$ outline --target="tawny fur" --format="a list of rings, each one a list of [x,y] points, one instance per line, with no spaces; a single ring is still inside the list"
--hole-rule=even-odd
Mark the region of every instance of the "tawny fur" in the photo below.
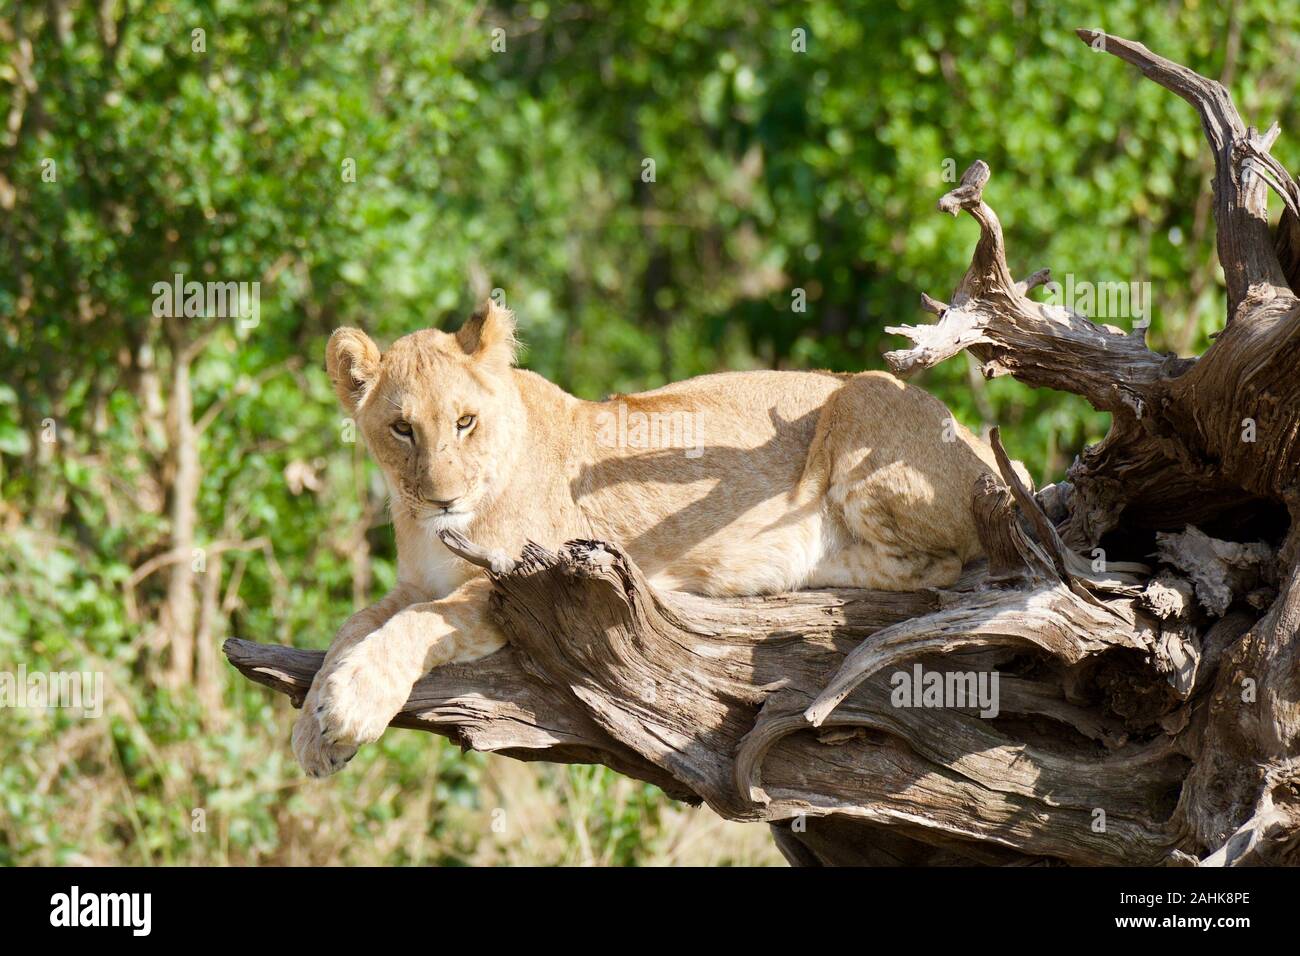
[[[294,752],[307,773],[321,776],[338,770],[362,744],[376,739],[405,702],[415,681],[435,665],[484,657],[504,642],[486,614],[487,581],[477,569],[449,553],[435,534],[442,528],[458,529],[477,544],[516,557],[527,539],[554,548],[575,537],[620,543],[657,586],[714,595],[748,595],[827,585],[900,590],[951,584],[980,549],[969,507],[972,485],[981,473],[996,470],[991,450],[957,423],[939,400],[884,373],[757,371],[707,375],[645,393],[595,402],[580,401],[534,373],[513,367],[515,343],[512,314],[491,303],[454,335],[428,329],[403,337],[384,354],[359,329],[338,329],[331,338],[326,361],[332,382],[388,481],[398,554],[398,583],[392,592],[342,625],[316,677],[293,733]]]

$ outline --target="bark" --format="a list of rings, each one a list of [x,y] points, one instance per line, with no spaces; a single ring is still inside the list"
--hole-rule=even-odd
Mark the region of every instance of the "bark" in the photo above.
[[[1010,374],[1031,385],[1071,391],[1113,415],[1108,437],[1079,456],[1067,481],[1032,494],[1017,479],[994,431],[1001,477],[986,476],[972,489],[971,506],[988,556],[948,589],[903,594],[845,589],[723,600],[653,590],[635,564],[613,543],[574,540],[555,553],[530,544],[515,567],[493,574],[492,608],[510,644],[487,660],[437,669],[419,682],[395,725],[441,732],[466,746],[528,759],[603,763],[736,820],[766,822],[791,863],[1232,865],[1300,862],[1300,532],[1294,530],[1300,457],[1300,307],[1295,292],[1300,185],[1267,153],[1279,133],[1246,128],[1225,88],[1122,38],[1082,30],[1080,39],[1133,65],[1197,109],[1215,163],[1212,203],[1228,304],[1225,329],[1199,359],[1183,359],[1150,351],[1140,330],[1126,333],[1029,297],[1047,270],[1017,283],[1008,267],[1001,223],[982,195],[991,171],[978,161],[938,205],[953,216],[967,211],[981,227],[971,266],[948,303],[922,297],[936,324],[895,329],[914,344],[887,357],[901,375],[969,350],[987,376]],[[322,654],[231,640],[226,655],[245,675],[302,701]],[[997,678],[997,706],[901,696],[918,673]],[[486,568],[490,564],[471,542],[447,535],[448,546]],[[1281,196],[1286,211],[1276,230],[1268,228],[1268,190]]]

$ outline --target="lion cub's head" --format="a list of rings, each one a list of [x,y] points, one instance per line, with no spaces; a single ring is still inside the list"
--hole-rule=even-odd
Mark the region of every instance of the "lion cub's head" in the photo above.
[[[523,409],[511,370],[515,356],[514,318],[510,312],[490,302],[454,335],[435,330],[421,330],[397,340],[385,354],[360,329],[340,328],[331,335],[327,350],[327,370],[344,409],[354,418],[368,446],[386,475],[395,508],[435,530],[464,528],[495,495],[509,470],[523,425]]]

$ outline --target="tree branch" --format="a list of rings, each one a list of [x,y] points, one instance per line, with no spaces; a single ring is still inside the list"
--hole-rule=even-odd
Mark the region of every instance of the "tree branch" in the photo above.
[[[844,862],[824,843],[829,832],[876,836],[883,825],[914,850],[972,862],[1023,862],[1048,858],[1079,863],[1162,862],[1189,848],[1165,798],[1186,772],[1187,762],[1159,722],[1182,701],[1157,670],[1148,630],[1130,599],[1090,604],[1059,580],[999,586],[974,573],[959,590],[918,592],[818,591],[725,600],[655,591],[621,549],[595,541],[572,541],[556,553],[530,544],[511,570],[493,573],[492,612],[511,643],[482,661],[438,668],[420,681],[394,724],[448,735],[463,745],[526,759],[604,763],[683,799],[705,802],[728,819],[804,825],[782,835],[806,845],[821,862]],[[929,668],[1000,674],[999,714],[981,717],[978,705],[924,709],[897,706],[885,668],[909,669],[919,662]],[[302,701],[321,654],[230,641],[225,653],[245,675]],[[1010,508],[991,507],[1004,523],[986,533],[1030,541]],[[830,692],[839,703],[812,728],[803,713]],[[871,663],[846,690],[826,680],[863,660]],[[1140,710],[1120,702],[1117,686],[1146,685]],[[1023,552],[1042,576],[1050,565],[1041,542]],[[983,482],[977,497],[1005,503],[1006,489]],[[1091,825],[1098,807],[1108,815],[1105,833]]]
[[[1248,156],[1258,161],[1277,135],[1262,137],[1246,127],[1224,85],[1151,52],[1142,44],[1094,30],[1082,29],[1075,31],[1081,40],[1095,49],[1109,53],[1139,68],[1145,76],[1180,96],[1197,110],[1215,161],[1214,204],[1218,235],[1218,249],[1228,288],[1229,322],[1233,322],[1243,303],[1272,297],[1291,290],[1273,249],[1268,222],[1266,195],[1261,179],[1249,175],[1242,165]]]
[[[986,378],[1010,373],[1027,384],[1071,392],[1085,397],[1098,409],[1140,417],[1162,383],[1191,363],[1149,351],[1140,332],[1129,335],[1109,327],[1100,326],[1065,308],[1028,299],[1027,292],[1049,280],[1049,270],[1040,270],[1022,282],[1015,282],[1007,265],[1005,245],[999,218],[982,198],[991,171],[983,161],[976,161],[965,173],[961,184],[939,200],[939,209],[954,216],[967,210],[980,225],[980,236],[970,266],[948,305],[923,295],[922,307],[941,316],[937,325],[888,327],[886,331],[913,339],[914,348],[889,352],[885,357],[894,373],[902,375],[933,366],[967,348],[980,360]]]

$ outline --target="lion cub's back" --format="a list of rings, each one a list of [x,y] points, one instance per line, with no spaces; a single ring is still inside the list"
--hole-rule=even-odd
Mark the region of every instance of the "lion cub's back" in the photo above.
[[[900,566],[892,578],[845,580],[855,586],[909,586],[911,561],[921,567],[941,559],[957,568],[978,549],[968,507],[974,475],[989,468],[988,449],[953,421],[941,401],[883,372],[858,373],[755,371],[704,376],[638,395],[616,397],[602,408],[618,407],[627,422],[644,424],[647,416],[693,415],[702,441],[696,455],[667,451],[608,450],[584,482],[612,530],[644,568],[675,587],[711,594],[765,593],[801,587],[845,549],[871,550],[871,562]]]
[[[799,487],[824,406],[851,376],[825,372],[748,371],[712,374],[679,382],[645,393],[618,395],[583,408],[578,431],[593,436],[574,477],[575,499],[595,532],[609,535],[624,544],[644,567],[652,568],[677,561],[696,546],[746,535],[782,519]]]
[[[741,430],[719,429],[717,439],[732,442],[740,440],[756,446],[765,442],[780,424],[808,422],[807,440],[811,440],[816,424],[816,412],[854,375],[824,371],[752,370],[713,373],[669,384],[650,391],[615,397],[612,401],[626,401],[628,406],[645,412],[677,410],[724,416],[718,421],[740,426]]]

